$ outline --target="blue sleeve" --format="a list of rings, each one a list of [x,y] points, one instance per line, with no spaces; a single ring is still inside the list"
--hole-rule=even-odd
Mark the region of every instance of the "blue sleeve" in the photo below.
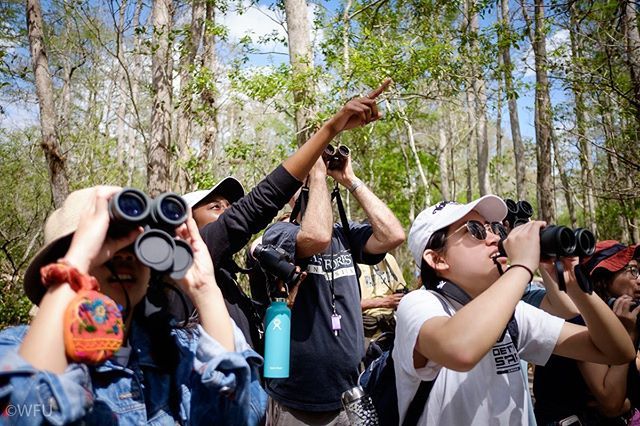
[[[28,329],[25,325],[6,329],[0,333],[0,409],[3,417],[8,418],[10,424],[27,425],[49,423],[58,425],[71,423],[83,418],[93,405],[93,395],[90,375],[86,366],[81,364],[70,364],[64,373],[58,374],[36,369],[18,354],[18,349]]]
[[[297,236],[300,230],[300,226],[289,222],[278,222],[267,228],[263,236],[262,243],[264,245],[271,245],[282,249],[290,255],[292,259],[296,259],[296,246]]]
[[[546,294],[546,290],[544,288],[540,288],[535,286],[531,283],[529,283],[526,288],[521,300],[534,307],[539,308],[541,303],[543,299]]]
[[[258,369],[263,359],[249,347],[241,331],[234,324],[235,352],[229,352],[221,344],[211,337],[199,326],[194,330],[175,330],[178,346],[183,355],[179,366],[178,377],[185,377],[191,388],[190,415],[190,424],[231,424],[254,425],[259,423],[266,413],[267,395],[260,386]]]
[[[375,254],[366,253],[364,250],[365,245],[374,232],[370,224],[366,224],[351,222],[349,222],[349,235],[350,235],[347,247],[349,247],[355,262],[368,265],[374,265],[382,262],[387,253]],[[336,227],[344,232],[344,228],[342,227],[342,223],[337,223]]]

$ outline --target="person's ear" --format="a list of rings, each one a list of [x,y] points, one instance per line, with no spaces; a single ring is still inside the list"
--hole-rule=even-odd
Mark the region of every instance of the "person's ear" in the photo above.
[[[448,270],[449,266],[446,260],[442,254],[438,252],[431,249],[427,249],[423,254],[423,258],[428,265],[434,270],[438,272],[442,272]]]

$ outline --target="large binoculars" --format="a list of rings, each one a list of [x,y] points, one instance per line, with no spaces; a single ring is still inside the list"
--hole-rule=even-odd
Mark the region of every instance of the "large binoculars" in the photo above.
[[[558,257],[571,257],[575,256],[582,257],[591,256],[595,250],[596,239],[592,232],[583,228],[578,228],[574,230],[564,226],[558,225],[548,225],[540,231],[540,237],[541,257],[545,258]],[[533,214],[533,209],[530,203],[524,200],[516,201],[509,199],[505,199],[505,203],[508,211],[505,220],[509,222],[509,225],[513,228],[528,222]],[[501,254],[506,255],[500,243]]]
[[[185,241],[175,238],[175,228],[187,220],[188,207],[183,198],[176,194],[168,192],[160,194],[156,198],[151,199],[141,191],[130,188],[125,188],[110,199],[108,206],[110,220],[109,235],[113,237],[124,236],[135,227],[144,226],[144,231],[136,240],[134,244],[134,253],[141,263],[155,271],[162,273],[169,273],[170,277],[175,280],[182,278],[193,263],[193,253],[190,247]]]
[[[344,167],[347,159],[350,155],[350,150],[347,146],[343,145],[339,145],[337,148],[330,144],[325,148],[322,157],[327,166],[328,170],[342,170]]]
[[[511,228],[513,228],[529,221],[529,220],[533,215],[533,208],[530,203],[525,200],[522,200],[517,202],[511,199],[504,199],[505,203],[507,207],[507,215],[505,218]]]
[[[295,266],[286,252],[280,248],[268,245],[257,244],[252,253],[254,257],[258,262],[262,269],[269,274],[277,279],[281,280],[289,287],[293,286],[300,278],[301,273],[297,271]]]

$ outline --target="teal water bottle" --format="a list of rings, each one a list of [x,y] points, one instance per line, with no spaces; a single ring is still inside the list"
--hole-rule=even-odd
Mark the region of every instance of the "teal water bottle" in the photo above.
[[[264,369],[264,378],[285,378],[289,377],[291,316],[291,312],[286,303],[286,299],[282,298],[275,298],[266,311],[266,317]]]

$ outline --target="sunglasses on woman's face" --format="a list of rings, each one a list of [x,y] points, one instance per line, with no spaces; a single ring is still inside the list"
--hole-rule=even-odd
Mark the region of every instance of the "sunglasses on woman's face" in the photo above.
[[[462,226],[445,238],[448,239],[459,231],[466,229],[473,238],[480,241],[484,241],[487,237],[487,230],[496,235],[501,239],[505,239],[507,235],[507,231],[501,222],[488,222],[484,224],[476,220],[469,220]]]

